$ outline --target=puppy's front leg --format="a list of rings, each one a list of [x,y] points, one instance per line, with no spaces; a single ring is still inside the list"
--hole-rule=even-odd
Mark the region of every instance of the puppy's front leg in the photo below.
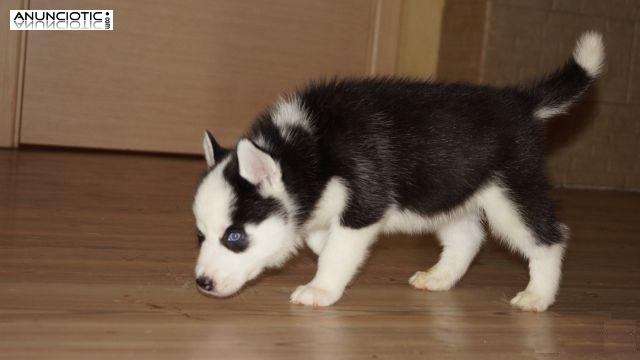
[[[326,243],[328,238],[329,232],[328,230],[317,230],[312,232],[308,235],[306,239],[306,243],[311,250],[317,255],[319,256]]]
[[[329,306],[339,300],[343,293],[345,288],[353,277],[366,257],[369,246],[375,241],[380,226],[376,224],[360,229],[354,229],[343,227],[338,222],[331,226],[325,246],[321,250],[318,262],[318,268],[314,279],[306,285],[299,286],[292,294],[290,300],[293,303],[314,306]]]

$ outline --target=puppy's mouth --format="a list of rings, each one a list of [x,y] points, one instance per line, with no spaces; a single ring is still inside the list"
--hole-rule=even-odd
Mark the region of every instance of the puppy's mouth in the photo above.
[[[201,294],[206,296],[208,297],[212,297],[217,298],[221,297],[215,290],[209,291],[206,290],[198,286],[196,286],[196,288]]]
[[[214,289],[209,291],[202,288],[198,286],[195,287],[198,291],[198,292],[205,296],[213,298],[226,298],[231,297],[237,294],[239,290],[240,289],[231,292],[225,293],[219,292],[218,290]]]

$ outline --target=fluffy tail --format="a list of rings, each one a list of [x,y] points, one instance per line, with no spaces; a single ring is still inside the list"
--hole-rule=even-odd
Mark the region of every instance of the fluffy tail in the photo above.
[[[565,112],[573,102],[577,101],[580,96],[598,76],[601,71],[605,55],[602,37],[599,33],[591,31],[583,34],[578,41],[574,50],[572,58],[561,68],[526,90],[532,98],[534,116],[540,120],[545,120]]]

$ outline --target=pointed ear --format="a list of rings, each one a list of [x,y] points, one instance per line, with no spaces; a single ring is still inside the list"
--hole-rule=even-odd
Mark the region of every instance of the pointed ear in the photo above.
[[[203,146],[205,158],[208,166],[210,168],[212,167],[226,155],[228,151],[220,146],[217,142],[209,130],[205,130],[203,141]]]
[[[264,182],[273,183],[280,174],[279,167],[272,157],[255,146],[252,142],[247,139],[243,139],[239,141],[237,148],[237,153],[239,165],[239,172],[242,177],[254,185],[258,185]]]

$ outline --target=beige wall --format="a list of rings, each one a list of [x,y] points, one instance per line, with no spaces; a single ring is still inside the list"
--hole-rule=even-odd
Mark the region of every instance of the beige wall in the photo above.
[[[500,85],[513,84],[537,77],[560,66],[570,55],[577,37],[584,31],[592,29],[603,33],[607,54],[607,62],[603,75],[585,101],[573,108],[570,115],[555,119],[549,126],[550,172],[555,183],[567,186],[640,189],[640,68],[640,1],[564,0],[496,0],[490,1],[448,0],[445,6],[438,78],[450,80],[462,80]]]
[[[577,36],[584,30],[595,29],[603,32],[606,44],[608,61],[603,76],[585,102],[573,109],[571,115],[557,119],[550,124],[550,168],[553,179],[557,184],[569,186],[606,187],[640,189],[640,44],[640,1],[555,0],[405,0],[403,5],[397,59],[393,50],[394,41],[385,42],[391,46],[377,48],[381,65],[372,71],[382,73],[394,66],[398,75],[427,78],[436,73],[440,80],[460,80],[500,85],[511,84],[535,77],[560,65],[570,53]],[[4,49],[0,57],[0,146],[17,145],[20,113],[21,49],[23,32],[9,31],[5,17],[0,25],[0,46]],[[27,0],[9,0],[0,2],[0,12],[25,7]],[[395,37],[394,31],[385,31],[387,27],[393,29],[397,23],[379,23],[380,32],[391,39]],[[393,3],[388,1],[377,3],[381,8]],[[382,19],[400,18],[394,15]]]
[[[442,13],[444,6],[445,0],[405,0],[403,8],[396,73],[403,76],[407,76],[419,78],[425,78],[434,77],[437,70],[439,42],[440,42]]]

